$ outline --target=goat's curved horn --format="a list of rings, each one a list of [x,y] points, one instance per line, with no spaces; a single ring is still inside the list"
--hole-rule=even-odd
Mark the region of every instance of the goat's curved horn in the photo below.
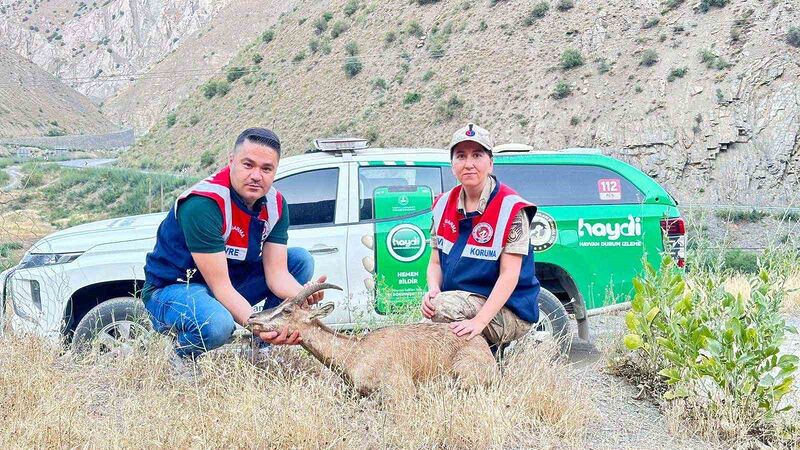
[[[296,296],[288,301],[299,305],[303,303],[307,298],[309,296],[321,290],[327,289],[331,289],[342,290],[342,288],[336,285],[329,283],[315,283],[310,284],[302,289]]]

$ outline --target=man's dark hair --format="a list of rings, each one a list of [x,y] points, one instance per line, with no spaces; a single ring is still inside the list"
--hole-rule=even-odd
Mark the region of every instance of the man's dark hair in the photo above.
[[[249,128],[240,133],[235,142],[233,151],[234,155],[238,150],[241,144],[247,141],[270,147],[275,150],[280,158],[281,152],[281,145],[278,136],[271,130],[264,128],[259,128]]]

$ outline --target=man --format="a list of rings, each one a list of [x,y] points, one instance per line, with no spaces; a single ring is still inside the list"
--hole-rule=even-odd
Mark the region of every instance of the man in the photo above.
[[[155,329],[164,333],[171,330],[177,333],[175,351],[181,357],[193,357],[222,345],[229,340],[236,324],[245,325],[252,312],[252,305],[266,299],[266,307],[274,306],[284,299],[295,296],[310,279],[313,273],[313,259],[305,249],[287,248],[289,220],[287,203],[281,194],[272,186],[279,161],[281,148],[278,136],[266,128],[250,128],[242,132],[236,140],[227,166],[181,194],[158,229],[155,248],[146,258],[145,273],[146,279],[142,297]],[[280,332],[261,333],[259,337],[265,342],[273,344],[297,344],[302,341],[298,333],[285,329]],[[310,304],[318,302],[323,296],[316,294],[308,299]]]
[[[488,131],[472,123],[454,133],[449,147],[453,174],[460,184],[450,191],[443,193],[434,203],[433,212],[432,247],[438,251],[432,252],[427,271],[428,292],[423,297],[422,314],[435,322],[449,322],[453,332],[468,339],[482,333],[493,349],[524,336],[538,319],[538,296],[540,285],[535,275],[533,253],[529,240],[530,222],[536,211],[536,206],[522,198],[508,186],[500,182],[492,175],[494,139]]]

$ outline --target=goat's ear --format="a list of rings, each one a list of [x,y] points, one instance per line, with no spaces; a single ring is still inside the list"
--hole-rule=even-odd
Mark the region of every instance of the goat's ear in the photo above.
[[[312,310],[309,316],[309,319],[318,319],[324,317],[328,315],[333,311],[335,307],[332,302],[328,302]]]

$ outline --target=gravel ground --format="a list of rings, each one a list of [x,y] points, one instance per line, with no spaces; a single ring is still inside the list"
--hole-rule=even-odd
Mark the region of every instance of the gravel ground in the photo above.
[[[714,443],[695,436],[679,436],[669,432],[667,420],[655,403],[647,399],[637,400],[638,389],[625,380],[609,373],[606,368],[606,357],[607,353],[623,332],[625,311],[590,318],[590,329],[591,343],[575,338],[568,358],[579,370],[581,381],[588,384],[594,394],[593,399],[598,415],[594,421],[586,424],[589,428],[586,439],[586,449],[706,449],[721,448],[718,443]],[[782,347],[782,351],[800,355],[800,336],[790,334]],[[800,316],[786,316],[787,322],[800,329]],[[796,388],[790,401],[800,405],[800,391]]]

